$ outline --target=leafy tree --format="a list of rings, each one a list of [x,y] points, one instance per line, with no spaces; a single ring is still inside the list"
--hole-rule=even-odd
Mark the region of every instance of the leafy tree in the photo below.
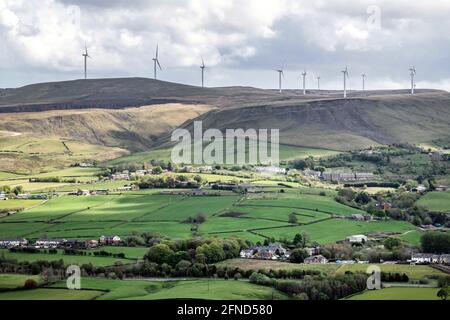
[[[345,201],[350,202],[355,199],[355,193],[352,189],[348,188],[342,188],[344,189],[339,189],[338,194],[338,196],[344,198]]]
[[[355,201],[360,204],[368,204],[371,200],[371,198],[369,194],[365,192],[361,192],[356,196]]]
[[[14,187],[12,191],[12,193],[13,193],[17,196],[18,194],[22,194],[24,189],[23,190],[23,186],[19,186],[21,185]]]
[[[447,288],[442,288],[437,292],[437,296],[443,300],[447,300],[448,296],[448,292]]]
[[[291,213],[290,215],[289,213],[289,217],[288,222],[292,224],[297,224],[298,222],[298,221],[297,217],[295,213]]]
[[[34,289],[38,287],[38,286],[37,282],[33,279],[27,279],[24,284],[24,288],[30,290],[30,289]]]
[[[400,239],[391,237],[389,237],[385,239],[383,244],[387,249],[391,250],[397,247],[401,246],[401,242]]]
[[[146,256],[146,259],[152,262],[154,262],[160,264],[166,263],[170,261],[174,252],[172,249],[170,249],[168,245],[164,244],[156,244],[150,248]]]
[[[435,253],[439,254],[446,253],[450,253],[450,233],[442,232],[427,232],[421,236],[421,242],[422,250],[426,253]]]
[[[308,255],[307,252],[303,249],[298,248],[293,250],[292,250],[290,254],[290,262],[297,263],[303,263],[305,258],[309,256]]]
[[[162,168],[159,166],[157,166],[153,168],[152,171],[153,174],[161,174],[162,172]]]

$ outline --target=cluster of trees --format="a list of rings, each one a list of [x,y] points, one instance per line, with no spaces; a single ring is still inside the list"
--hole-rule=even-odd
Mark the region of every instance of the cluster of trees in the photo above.
[[[350,206],[359,208],[378,218],[383,219],[388,217],[395,220],[404,220],[417,225],[439,224],[443,226],[450,226],[450,216],[443,213],[437,213],[429,212],[426,208],[417,206],[415,203],[421,197],[418,194],[409,192],[402,192],[390,193],[386,195],[370,195],[364,191],[360,192],[356,192],[350,188],[343,188],[338,190],[338,195],[334,198],[338,202]],[[375,204],[385,203],[391,203],[391,208],[384,210]]]
[[[227,259],[238,257],[241,247],[248,247],[242,240],[234,239],[192,239],[190,240],[166,240],[152,246],[149,250],[145,257],[146,260],[159,264],[168,264],[174,268],[180,261],[186,261],[190,263],[211,264]]]
[[[0,186],[0,190],[11,197],[13,196],[17,196],[18,194],[22,194],[24,191],[23,186],[21,186],[19,185],[12,188],[10,186],[6,185],[4,186]]]
[[[180,175],[175,177],[173,176],[159,177],[146,177],[142,178],[136,183],[140,189],[159,188],[198,188],[202,180],[201,176],[195,176],[191,181],[185,176]]]
[[[206,215],[202,213],[198,213],[198,214],[192,217],[188,217],[184,222],[184,223],[193,224],[201,224],[205,222],[206,220]]]
[[[406,283],[409,282],[409,277],[404,272],[403,274],[397,273],[389,273],[381,272],[381,281],[384,282],[395,282],[399,283],[402,282]]]
[[[421,236],[421,243],[422,251],[426,253],[435,253],[437,254],[450,253],[450,233],[446,232],[427,232]]]
[[[349,295],[360,292],[366,289],[367,275],[361,273],[355,274],[351,274],[339,275],[331,277],[315,276],[309,276],[300,281],[296,280],[282,280],[271,278],[268,276],[258,272],[251,275],[249,279],[251,283],[273,287],[283,292],[302,300],[337,300]]]

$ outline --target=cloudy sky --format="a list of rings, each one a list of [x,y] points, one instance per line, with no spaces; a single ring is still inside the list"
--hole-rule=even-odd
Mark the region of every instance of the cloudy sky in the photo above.
[[[414,64],[417,69],[417,86],[450,90],[450,18],[450,0],[369,0],[162,0],[0,0],[0,87],[13,87],[39,82],[75,79],[83,77],[83,58],[81,54],[86,41],[93,59],[89,61],[89,77],[153,77],[153,58],[157,43],[160,48],[160,59],[163,69],[159,76],[163,80],[200,85],[200,64],[202,56],[208,68],[206,72],[206,85],[213,86],[246,85],[267,88],[277,87],[277,74],[272,70],[285,66],[285,87],[296,88],[300,87],[300,73],[306,68],[308,88],[316,88],[316,77],[320,75],[322,88],[341,89],[342,68],[349,66],[351,89],[359,89],[361,85],[361,73],[367,74],[367,85],[369,89],[386,88],[405,88],[409,86],[409,67]]]

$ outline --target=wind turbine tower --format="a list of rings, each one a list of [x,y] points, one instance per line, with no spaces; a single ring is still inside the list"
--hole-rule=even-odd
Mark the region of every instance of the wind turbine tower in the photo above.
[[[202,57],[202,65],[200,66],[201,70],[201,76],[202,88],[204,88],[204,72],[206,67],[204,61]]]
[[[363,74],[361,75],[362,77],[362,89],[364,93],[365,91],[365,80],[367,76],[365,75],[367,74]]]
[[[303,95],[306,95],[306,76],[307,74],[305,69],[303,73],[302,72],[303,82]]]
[[[284,75],[283,68],[279,69],[274,71],[278,72],[279,76],[279,93],[282,93],[282,77],[284,77]]]
[[[348,71],[348,67],[346,66],[345,70],[342,71],[344,79],[344,98],[348,97],[347,96],[347,79],[349,74]]]
[[[321,77],[319,76],[317,76],[318,89],[320,92],[320,81]]]
[[[92,58],[89,54],[88,51],[86,43],[85,45],[85,51],[82,55],[84,58],[84,78],[86,81],[87,77],[87,58],[93,59]]]
[[[158,66],[161,71],[162,69],[159,61],[158,54],[159,49],[158,44],[156,48],[156,53],[154,58],[152,59],[154,63],[154,78],[156,81],[157,77],[157,68]]]
[[[414,95],[415,93],[415,86],[416,88],[415,80],[416,70],[414,66],[409,69],[410,70],[411,84],[411,94]]]

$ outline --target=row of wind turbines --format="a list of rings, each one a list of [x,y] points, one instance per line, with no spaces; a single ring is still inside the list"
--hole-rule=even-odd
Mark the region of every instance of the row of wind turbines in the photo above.
[[[152,59],[154,63],[154,78],[156,81],[157,77],[157,70],[163,71],[159,60],[159,47],[157,44],[155,56],[156,57],[152,58]],[[84,58],[84,79],[87,80],[87,63],[88,59],[94,59],[89,55],[87,46],[85,43],[85,49],[82,55]],[[201,67],[200,65],[201,71],[201,82],[203,88],[204,86],[204,81],[205,69],[207,68],[204,62],[203,58],[201,58],[202,62]]]
[[[343,94],[344,98],[348,97],[347,96],[347,80],[349,76],[348,66],[346,66],[344,70],[341,71],[343,75],[343,89],[344,87]],[[411,94],[415,94],[416,83],[415,82],[416,70],[413,65],[409,70],[410,71],[411,85]],[[282,78],[284,78],[284,67],[280,68],[282,69],[277,69],[274,71],[278,72],[279,88],[279,92],[282,93]],[[303,95],[306,95],[306,79],[307,73],[305,69],[301,74],[303,87],[302,86]],[[362,91],[365,92],[367,74],[361,74],[362,82]],[[321,90],[320,84],[321,76],[316,76],[317,84],[317,90]]]
[[[155,57],[152,59],[154,63],[154,79],[157,80],[157,70],[163,71],[159,59],[159,45],[157,45],[156,50]],[[349,76],[348,66],[346,66],[344,70],[341,71],[343,75],[343,94],[344,98],[347,98],[347,80]],[[411,95],[415,94],[416,83],[415,82],[416,70],[413,65],[409,70],[410,71],[411,85]],[[92,59],[88,52],[87,46],[85,43],[85,50],[82,55],[84,58],[84,71],[85,81],[87,78],[87,60],[88,58]],[[282,80],[284,77],[284,65],[282,68],[274,70],[278,72],[279,80],[279,93],[282,93]],[[204,62],[203,58],[201,58],[202,65],[200,65],[201,73],[201,86],[204,87],[205,81],[205,69],[207,68]],[[303,95],[307,95],[306,88],[306,79],[307,73],[305,69],[302,74]],[[366,80],[367,76],[364,72],[361,76],[362,78],[362,91],[365,92]],[[317,90],[321,91],[320,84],[321,77],[317,75]]]

